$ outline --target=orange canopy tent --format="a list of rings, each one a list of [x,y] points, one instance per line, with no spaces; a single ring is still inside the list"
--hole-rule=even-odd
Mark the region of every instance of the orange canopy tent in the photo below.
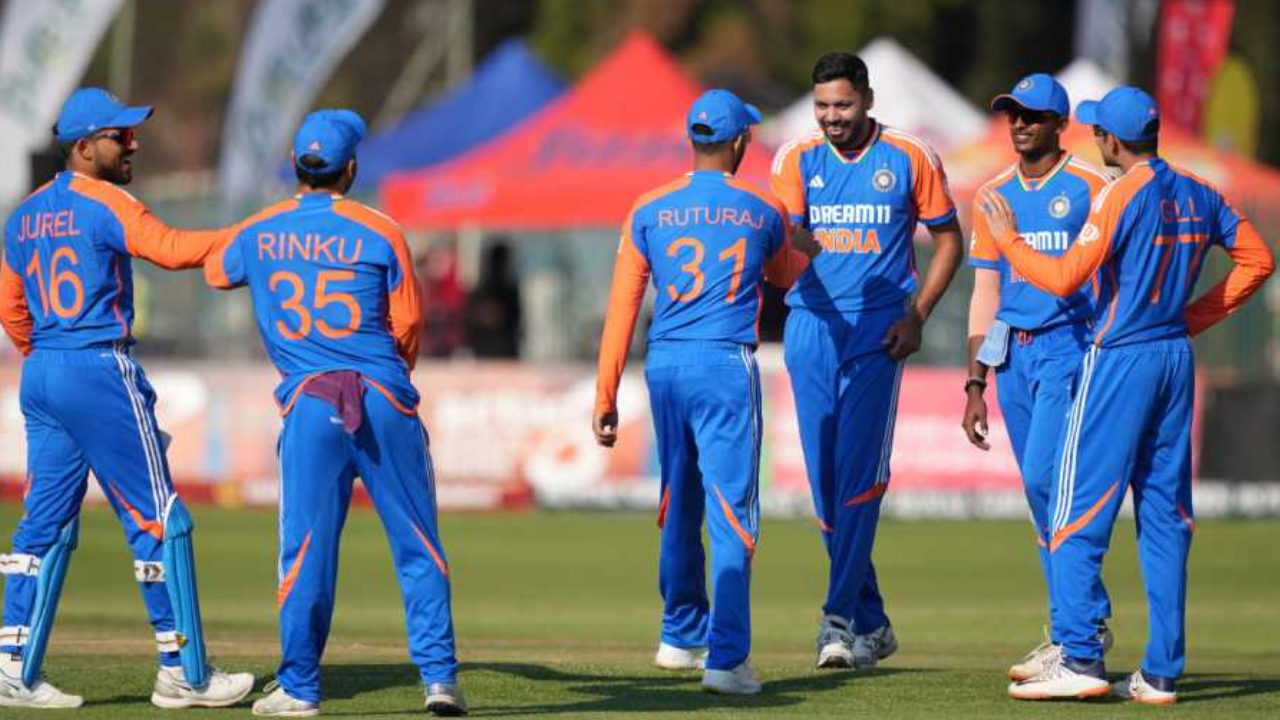
[[[448,230],[468,226],[513,230],[544,230],[619,226],[637,196],[691,170],[691,151],[685,134],[684,117],[702,89],[679,69],[670,55],[647,34],[631,33],[617,49],[560,98],[546,106],[511,133],[447,163],[421,171],[390,175],[381,187],[385,208],[408,228]],[[752,145],[739,174],[758,183],[767,182],[770,150]]]

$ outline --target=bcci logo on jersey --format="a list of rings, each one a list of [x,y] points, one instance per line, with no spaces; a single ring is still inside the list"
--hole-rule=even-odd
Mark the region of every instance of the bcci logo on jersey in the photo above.
[[[1058,219],[1064,218],[1070,211],[1071,205],[1069,198],[1064,195],[1058,195],[1052,199],[1049,204],[1048,211],[1051,217]]]
[[[893,172],[885,167],[875,172],[872,179],[872,185],[878,192],[888,192],[894,188],[896,182],[896,178]]]

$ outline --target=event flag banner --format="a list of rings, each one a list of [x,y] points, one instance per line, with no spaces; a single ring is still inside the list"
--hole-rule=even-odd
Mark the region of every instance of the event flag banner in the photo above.
[[[588,427],[595,389],[594,367],[571,365],[531,365],[505,362],[439,363],[423,361],[412,375],[423,396],[418,411],[429,433],[439,507],[445,510],[584,507],[656,512],[659,492],[659,468],[642,369],[634,368],[620,384],[620,442],[610,451],[597,446]],[[148,375],[162,401],[157,407],[159,425],[173,438],[166,455],[180,492],[187,501],[270,507],[277,500],[278,466],[275,451],[281,420],[270,393],[280,378],[268,364],[158,363],[149,363]],[[964,369],[908,366],[904,374],[892,458],[892,486],[884,512],[894,517],[1027,517],[1023,488],[996,402],[990,398],[991,452],[972,448],[960,430]],[[777,346],[760,350],[764,422],[760,497],[767,516],[812,517],[812,505],[789,381]],[[18,499],[24,491],[25,434],[19,403],[20,368],[12,364],[0,366],[0,497]],[[1260,495],[1242,485],[1215,484],[1217,498],[1197,484],[1196,514],[1280,514],[1280,485]],[[90,484],[90,499],[103,500],[96,482]],[[1192,430],[1198,456],[1199,421]],[[358,488],[356,500],[368,500]]]
[[[225,120],[219,176],[219,188],[228,210],[237,215],[275,189],[278,169],[287,158],[290,137],[325,81],[381,12],[386,0],[263,0],[254,13],[240,57],[229,111]]]
[[[30,153],[49,144],[52,139],[51,129],[62,103],[79,82],[103,35],[122,5],[123,0],[47,0],[39,2],[12,1],[5,4],[0,24],[0,139],[0,164],[5,170],[0,176],[0,209],[12,207],[28,190]]]

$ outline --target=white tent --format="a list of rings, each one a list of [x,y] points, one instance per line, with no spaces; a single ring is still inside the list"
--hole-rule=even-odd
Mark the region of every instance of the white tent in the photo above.
[[[1121,83],[1111,77],[1094,62],[1086,58],[1078,58],[1054,76],[1067,92],[1073,110],[1082,100],[1097,100]]]
[[[987,117],[930,70],[927,66],[899,44],[889,38],[878,38],[866,46],[858,55],[867,63],[872,88],[875,93],[875,104],[871,115],[885,124],[919,136],[939,151],[964,145],[981,137],[987,129]],[[762,139],[778,147],[793,138],[816,128],[811,92],[802,97],[761,127]]]

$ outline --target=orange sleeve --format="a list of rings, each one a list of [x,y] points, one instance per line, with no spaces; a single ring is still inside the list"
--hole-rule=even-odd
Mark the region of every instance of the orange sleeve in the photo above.
[[[18,350],[25,356],[31,353],[31,336],[34,325],[27,303],[20,275],[10,268],[6,262],[0,261],[0,323]]]
[[[165,269],[174,270],[200,267],[216,246],[234,232],[232,227],[210,230],[190,231],[173,228],[155,216],[140,202],[127,192],[108,183],[80,177],[72,179],[71,190],[98,201],[107,207],[117,219],[123,230],[123,242],[125,251],[132,256],[145,259]]]
[[[989,226],[981,209],[979,200],[975,198],[973,207],[971,237],[969,249],[970,264],[976,268],[991,270],[998,270],[999,266],[1000,253],[995,240],[992,236]]]
[[[1039,253],[1012,230],[996,238],[997,247],[1017,272],[1038,288],[1061,297],[1068,297],[1082,286],[1098,270],[1111,254],[1112,241],[1128,202],[1152,175],[1149,170],[1144,174],[1128,176],[1105,188],[1094,201],[1088,218],[1075,241],[1065,254],[1057,258]]]
[[[945,170],[940,159],[933,150],[926,147],[913,154],[914,175],[913,184],[913,195],[920,222],[928,226],[939,225],[955,217],[956,211],[955,205],[950,195]]]
[[[638,315],[643,301],[650,272],[648,262],[635,246],[631,236],[632,217],[629,215],[625,223],[616,258],[607,312],[600,345],[595,410],[596,417],[617,410],[616,399]]]
[[[885,142],[898,148],[906,154],[909,159],[912,175],[912,196],[919,222],[927,226],[941,225],[953,219],[956,213],[955,205],[950,193],[945,171],[941,160],[934,150],[918,138],[890,128],[882,128],[881,137]]]
[[[1188,306],[1185,317],[1190,335],[1195,336],[1229,316],[1239,309],[1273,272],[1275,264],[1272,252],[1248,220],[1242,218],[1236,231],[1235,242],[1231,248],[1225,249],[1235,264],[1227,276],[1194,302]]]
[[[800,168],[800,156],[807,145],[793,141],[779,150],[773,162],[770,180],[770,188],[773,195],[780,201],[791,218],[804,218],[807,213],[807,204],[805,187]]]
[[[399,353],[411,371],[416,365],[422,320],[418,281],[407,242],[403,236],[399,235],[394,238],[388,238],[392,245],[397,261],[400,265],[400,282],[389,294],[389,304],[388,322],[391,333],[395,339]]]
[[[422,310],[417,279],[407,241],[399,225],[389,217],[359,202],[342,198],[332,205],[333,212],[366,226],[386,239],[394,253],[394,263],[400,266],[390,268],[388,307],[388,329],[396,341],[398,353],[412,370],[416,365],[422,318]]]

